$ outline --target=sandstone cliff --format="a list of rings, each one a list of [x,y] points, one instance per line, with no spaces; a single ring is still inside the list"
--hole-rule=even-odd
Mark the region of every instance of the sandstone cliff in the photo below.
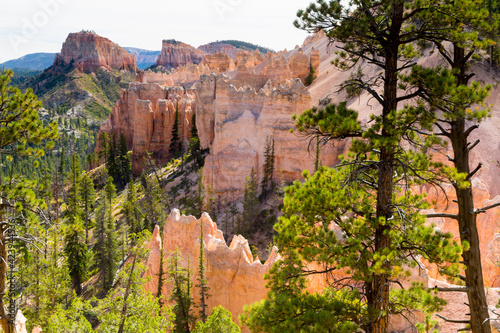
[[[189,45],[178,41],[172,40],[163,40],[162,44],[162,48],[161,52],[156,61],[155,66],[162,66],[168,69],[175,68],[182,65],[193,64],[198,64],[202,62],[204,58],[204,52]]]
[[[134,174],[140,174],[145,160],[146,152],[152,153],[152,158],[159,163],[166,163],[170,157],[169,150],[171,139],[171,132],[177,107],[179,112],[179,134],[183,140],[184,147],[186,147],[190,136],[191,120],[195,108],[194,91],[180,86],[169,87],[155,83],[147,83],[135,82],[130,84],[128,89],[122,90],[120,99],[118,100],[106,122],[101,126],[101,130],[113,135],[118,139],[123,132],[127,142],[127,148],[132,151],[132,166]]]
[[[102,67],[109,69],[121,69],[137,71],[136,60],[136,56],[127,52],[126,50],[108,39],[91,32],[82,31],[77,33],[70,33],[63,45],[61,52],[56,55],[53,66],[58,67],[71,66],[86,72],[94,72]]]
[[[192,281],[196,281],[197,275],[196,268],[199,262],[200,230],[200,223],[203,228],[203,244],[205,252],[207,283],[210,289],[210,296],[208,300],[208,312],[217,305],[221,305],[230,311],[233,315],[233,320],[237,321],[237,316],[242,313],[244,304],[251,304],[262,299],[268,294],[263,277],[269,270],[279,257],[275,247],[267,260],[263,265],[258,258],[253,257],[247,241],[242,236],[235,236],[228,248],[221,232],[207,213],[203,213],[200,219],[190,216],[181,216],[178,210],[174,209],[169,216],[164,227],[163,237],[159,231],[159,227],[155,228],[150,246],[150,254],[147,264],[148,270],[145,275],[153,277],[145,286],[146,291],[156,294],[158,286],[158,276],[161,252],[162,250],[167,259],[178,248],[183,258],[183,264],[186,268],[189,260],[189,266],[193,271]],[[164,284],[162,294],[168,297],[171,289],[171,284]],[[198,290],[196,286],[191,292],[198,304]],[[168,270],[166,262],[164,271]]]
[[[264,153],[268,136],[275,139],[275,177],[288,181],[301,178],[303,169],[314,170],[314,155],[308,152],[309,139],[299,137],[289,130],[295,127],[291,115],[300,113],[312,105],[310,94],[299,79],[273,87],[270,81],[262,88],[258,89],[248,86],[237,89],[228,77],[222,74],[218,75],[202,76],[196,90],[197,98],[197,125],[200,135],[200,141],[203,148],[210,148],[210,153],[205,160],[204,177],[204,187],[211,186],[215,195],[221,198],[231,197],[240,198],[244,190],[244,181],[254,168],[259,180],[263,175],[262,169],[265,162]],[[326,154],[322,154],[322,164],[333,165],[338,154]]]
[[[236,60],[236,57],[237,53],[241,52],[243,50],[232,45],[221,42],[213,42],[211,43],[199,46],[198,49],[202,51],[207,54],[223,53],[226,54],[234,60]]]

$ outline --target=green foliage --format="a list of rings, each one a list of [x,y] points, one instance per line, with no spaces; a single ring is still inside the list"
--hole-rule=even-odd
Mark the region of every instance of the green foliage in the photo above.
[[[262,53],[269,53],[267,52],[276,53],[271,49],[254,44],[242,41],[234,40],[221,40],[223,41],[218,41],[218,42],[231,45],[238,48],[245,50],[251,51],[258,50]]]
[[[55,144],[51,141],[44,141],[58,139],[57,127],[54,122],[48,127],[44,126],[43,122],[39,118],[38,111],[41,107],[41,104],[30,88],[25,93],[21,93],[19,89],[9,86],[13,72],[4,70],[0,76],[0,97],[3,102],[0,108],[0,154],[7,154],[15,156],[29,156],[36,157],[44,155],[44,149],[50,149]],[[35,149],[34,145],[42,145]]]
[[[275,146],[274,137],[266,137],[266,144],[264,152],[264,158],[265,160],[263,168],[263,177],[261,183],[261,191],[260,198],[264,199],[275,189],[274,176],[275,159],[274,146]]]
[[[93,181],[87,173],[84,173],[81,179],[81,192],[82,214],[82,218],[84,222],[85,228],[85,243],[89,246],[89,230],[91,223],[91,216],[93,212],[94,205],[96,198],[96,194]]]
[[[113,183],[113,178],[109,175],[105,186],[101,193],[96,215],[96,226],[94,232],[96,242],[93,248],[94,250],[96,261],[100,270],[100,277],[102,284],[103,290],[108,290],[112,285],[114,277],[118,264],[118,245],[115,220],[113,214],[113,200],[116,196],[116,189]]]
[[[248,235],[251,232],[254,225],[257,221],[259,213],[258,184],[255,171],[253,167],[249,176],[245,178],[245,190],[243,200],[243,210],[237,222],[237,228],[236,232],[244,236]]]
[[[438,333],[438,331],[437,329],[433,329],[436,327],[437,323],[437,321],[432,319],[430,315],[426,315],[424,323],[418,323],[416,326],[417,329],[419,333]]]
[[[139,238],[132,241],[131,244],[141,244],[131,249],[129,254],[131,259],[127,265],[121,270],[117,277],[116,287],[112,289],[106,297],[98,303],[95,312],[100,323],[99,328],[99,332],[116,332],[120,333],[129,332],[162,332],[171,331],[173,316],[171,310],[167,307],[162,307],[154,296],[144,290],[143,285],[146,281],[143,277],[147,267],[142,263],[145,259],[148,251],[142,246],[152,235],[148,232],[144,232]]]
[[[156,177],[149,176],[143,173],[140,178],[141,184],[144,192],[144,196],[142,202],[142,211],[144,215],[144,222],[143,227],[148,230],[153,231],[155,225],[163,225],[166,219],[168,210],[168,199],[161,185]]]
[[[426,226],[424,217],[418,213],[418,203],[423,201],[421,196],[400,197],[395,203],[400,207],[416,207],[406,211],[404,217],[395,217],[389,221],[381,221],[376,215],[374,194],[367,192],[359,185],[344,186],[345,181],[351,172],[347,166],[337,170],[322,167],[303,184],[297,181],[287,189],[283,216],[275,227],[277,234],[275,241],[283,258],[271,269],[270,274],[268,299],[247,309],[243,322],[254,331],[289,332],[296,331],[355,332],[359,329],[367,326],[377,313],[366,301],[366,294],[346,286],[358,286],[366,292],[377,274],[385,273],[395,278],[405,277],[407,268],[417,266],[412,257],[418,253],[431,262],[440,263],[446,260],[454,263],[459,259],[460,247],[451,240],[452,235],[436,232],[433,226]],[[410,289],[391,292],[391,310],[398,304],[414,308],[424,307],[429,312],[443,304],[434,297],[428,298],[425,288],[416,285]],[[319,294],[311,294],[305,291],[308,276],[333,272],[328,281],[332,287]],[[388,232],[392,241],[389,247],[375,251],[375,233],[380,222],[393,226]],[[319,265],[317,269],[312,271],[306,267],[314,263]],[[392,262],[390,268],[385,265],[386,261]],[[343,274],[336,277],[336,271]],[[284,322],[281,318],[290,318]],[[407,247],[412,250],[403,251]],[[404,307],[397,310],[404,311]]]
[[[188,261],[187,268],[183,267],[182,258],[178,249],[173,253],[172,253],[168,261],[168,273],[172,287],[170,298],[170,301],[174,302],[173,311],[175,315],[175,327],[174,332],[179,333],[189,333],[194,325],[195,319],[193,312],[193,303],[192,290],[191,273]]]
[[[143,214],[141,210],[140,204],[138,200],[138,192],[137,194],[138,186],[134,182],[130,182],[126,191],[126,199],[123,204],[122,209],[122,213],[124,217],[126,223],[132,233],[138,233],[144,230],[143,221]]]
[[[198,261],[199,259],[198,270],[198,274],[196,287],[199,289],[200,297],[200,318],[203,323],[205,323],[207,318],[206,312],[207,310],[207,299],[210,297],[208,283],[206,277],[206,261],[204,251],[204,246],[205,246],[204,242],[203,225],[200,220],[200,236],[199,240],[200,246]]]
[[[27,324],[31,327],[38,325],[47,326],[48,318],[54,313],[57,305],[63,303],[66,298],[71,294],[71,279],[69,272],[66,256],[62,250],[64,238],[64,232],[60,225],[54,224],[47,226],[43,226],[38,218],[34,217],[28,223],[26,232],[40,240],[39,246],[40,250],[35,248],[23,247],[20,250],[21,256],[18,263],[20,280],[21,285],[23,289],[23,294],[30,299],[24,307],[23,311],[28,320]]]
[[[193,333],[240,333],[241,329],[232,320],[232,316],[230,312],[221,306],[213,307],[211,315],[207,318],[206,322],[201,321],[197,322],[196,326]]]
[[[308,75],[305,79],[304,81],[304,85],[307,87],[311,85],[315,79],[316,75],[316,72],[312,65],[310,67],[310,71]]]
[[[169,149],[170,154],[175,155],[181,150],[181,140],[179,136],[179,111],[178,102],[177,100],[175,115],[174,122],[172,126],[171,137],[171,139]]]
[[[85,315],[91,311],[90,303],[81,300],[74,294],[71,300],[70,306],[66,309],[62,304],[58,304],[55,309],[55,313],[49,318],[48,325],[44,326],[44,330],[48,333],[72,332],[85,333],[90,333],[94,332],[90,323],[87,319]]]

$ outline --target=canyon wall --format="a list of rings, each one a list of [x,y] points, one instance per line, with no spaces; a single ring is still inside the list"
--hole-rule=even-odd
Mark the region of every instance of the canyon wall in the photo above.
[[[172,40],[163,40],[161,52],[156,61],[155,66],[162,66],[168,69],[175,68],[182,65],[193,64],[198,64],[202,62],[204,58],[204,52],[189,45],[178,41]]]
[[[181,121],[180,130],[184,128],[184,146],[187,147],[192,114],[196,112],[199,119],[197,123],[201,142],[204,148],[211,147],[216,133],[222,131],[222,127],[216,122],[237,120],[252,103],[251,110],[256,117],[261,119],[254,129],[261,128],[250,141],[252,148],[245,153],[243,147],[227,149],[224,145],[231,145],[232,134],[226,131],[230,128],[225,128],[215,145],[216,151],[211,153],[207,160],[210,164],[210,175],[217,171],[215,165],[222,162],[226,167],[217,169],[223,173],[229,167],[232,171],[226,179],[221,179],[219,195],[231,190],[233,195],[241,196],[244,185],[244,180],[253,166],[259,176],[263,162],[263,152],[267,136],[275,136],[277,161],[276,168],[284,179],[291,180],[300,176],[302,166],[308,165],[310,170],[314,159],[306,152],[307,140],[303,139],[299,140],[294,136],[282,137],[293,126],[292,115],[301,112],[312,105],[307,89],[297,82],[288,79],[298,77],[303,81],[310,72],[311,63],[316,61],[314,49],[307,55],[301,51],[287,58],[284,54],[264,60],[258,51],[242,51],[237,54],[237,63],[226,54],[220,53],[208,54],[200,64],[188,63],[184,65],[179,65],[167,73],[148,71],[142,71],[136,75],[136,81],[123,91],[106,122],[101,126],[101,130],[118,138],[123,133],[127,142],[128,149],[132,149],[132,166],[135,175],[141,172],[146,151],[151,152],[154,160],[159,164],[163,164],[171,157],[168,152],[171,138],[171,130],[178,100]],[[186,60],[184,51],[194,49],[186,44],[164,41],[165,47],[162,52],[174,58]],[[233,138],[238,142],[245,141],[238,127],[245,124],[236,124],[229,130],[240,133]],[[239,94],[230,89],[230,85],[237,88],[246,87]],[[228,119],[222,115],[226,109],[232,109]],[[250,167],[240,164],[249,159],[253,161]],[[226,73],[230,76],[215,77],[222,72]],[[224,183],[235,181],[229,189]],[[245,154],[245,158],[239,162],[239,154]],[[216,80],[220,80],[220,86],[215,87]],[[225,164],[225,158],[230,158],[229,164]],[[239,60],[240,66],[234,69]],[[295,147],[295,140],[300,143]],[[257,133],[264,137],[256,137]]]
[[[263,177],[264,154],[267,138],[275,138],[275,180],[289,181],[301,178],[303,169],[314,170],[315,155],[308,151],[309,139],[290,132],[294,127],[294,122],[291,117],[312,106],[312,101],[309,92],[299,79],[288,81],[283,85],[273,87],[270,81],[259,89],[249,86],[238,88],[231,84],[232,80],[223,74],[217,75],[202,75],[196,88],[197,104],[197,114],[196,121],[202,148],[210,148],[210,154],[206,157],[203,173],[204,187],[211,187],[215,195],[223,201],[226,197],[239,198],[243,195],[245,178],[250,175],[253,168],[259,180]],[[338,154],[330,150],[321,155],[321,164],[326,165],[334,165]],[[343,151],[343,146],[335,148]]]
[[[53,67],[61,67],[70,65],[86,72],[94,72],[102,67],[109,69],[121,69],[137,71],[136,60],[136,56],[127,52],[126,50],[108,39],[91,32],[82,31],[77,33],[70,33],[63,45],[61,53],[57,54],[54,61]]]
[[[214,306],[221,305],[232,313],[234,322],[238,322],[237,318],[243,311],[243,305],[251,304],[266,297],[267,293],[263,276],[279,258],[275,247],[267,260],[263,265],[258,258],[254,258],[251,252],[247,241],[241,236],[235,236],[228,248],[222,233],[207,213],[203,213],[200,219],[190,216],[181,216],[178,210],[174,209],[169,216],[164,227],[163,236],[156,225],[150,245],[150,255],[148,259],[146,276],[150,276],[151,280],[145,284],[145,289],[155,295],[158,288],[158,276],[162,250],[167,260],[177,248],[182,256],[182,264],[186,269],[188,265],[193,272],[192,280],[195,285],[198,277],[197,269],[199,262],[201,226],[203,230],[203,242],[206,264],[206,278],[210,296],[207,300],[208,307],[207,314]],[[170,283],[165,283],[162,288],[162,293],[168,299],[172,287]],[[191,292],[197,304],[199,300],[199,291],[196,285]],[[168,270],[166,261],[163,266],[164,272]]]
[[[185,148],[188,144],[190,135],[191,121],[195,107],[195,95],[193,89],[187,89],[181,86],[166,86],[156,83],[149,83],[135,82],[129,84],[129,88],[121,91],[121,97],[113,108],[109,117],[101,127],[100,132],[104,131],[118,139],[122,133],[126,140],[128,149],[132,151],[132,168],[135,175],[139,175],[145,162],[146,152],[150,152],[154,161],[161,164],[167,162],[170,157],[169,148],[171,141],[171,133],[175,118],[176,108],[179,112],[179,135],[182,139]]]

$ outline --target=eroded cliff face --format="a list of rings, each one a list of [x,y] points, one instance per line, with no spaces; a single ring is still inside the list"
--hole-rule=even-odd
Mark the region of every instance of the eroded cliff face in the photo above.
[[[274,138],[275,146],[275,175],[276,179],[289,181],[300,178],[304,169],[314,170],[315,155],[308,152],[309,140],[289,131],[295,127],[292,115],[299,114],[313,105],[309,92],[299,79],[287,82],[274,87],[270,81],[259,89],[249,86],[238,88],[232,84],[232,80],[223,74],[217,75],[203,75],[196,88],[197,102],[197,126],[202,147],[211,149],[205,161],[203,176],[205,188],[211,187],[215,195],[223,201],[225,197],[238,198],[243,195],[245,178],[249,176],[253,168],[259,179],[263,176],[264,155],[267,138]],[[334,165],[338,154],[324,153],[321,159],[323,165]]]
[[[213,42],[211,43],[202,45],[197,48],[207,54],[223,53],[226,54],[234,60],[236,60],[236,55],[242,51],[242,49],[240,49],[232,45],[221,42]]]
[[[230,311],[233,315],[233,320],[237,321],[238,315],[242,313],[244,305],[253,303],[266,297],[267,291],[263,277],[269,270],[279,257],[275,247],[267,260],[263,265],[258,258],[254,258],[251,252],[247,241],[241,236],[235,236],[228,248],[222,233],[207,213],[203,213],[200,219],[190,216],[181,216],[178,210],[174,209],[169,216],[164,227],[163,235],[160,235],[159,228],[155,228],[150,246],[150,254],[147,264],[148,269],[146,273],[152,279],[144,286],[147,291],[156,294],[158,287],[158,274],[160,266],[160,259],[162,250],[167,260],[175,250],[179,249],[183,259],[182,263],[184,267],[189,266],[193,272],[192,281],[197,281],[198,275],[197,269],[199,262],[201,225],[203,229],[203,242],[206,264],[206,278],[210,291],[210,296],[207,301],[208,305],[208,314],[214,306],[221,305]],[[166,282],[162,289],[162,293],[168,299],[172,285]],[[197,304],[199,301],[199,291],[196,287],[191,291]],[[167,263],[165,262],[163,271],[167,271]]]
[[[189,45],[178,41],[172,40],[163,40],[161,53],[157,59],[155,66],[162,66],[168,69],[174,68],[178,67],[182,65],[193,64],[198,64],[202,62],[204,58],[204,52]]]
[[[106,122],[101,126],[101,130],[119,139],[122,132],[126,140],[128,149],[132,151],[132,168],[135,175],[141,173],[145,160],[146,152],[152,153],[152,158],[158,163],[166,163],[170,157],[169,148],[172,137],[171,133],[175,118],[175,111],[179,110],[179,135],[183,140],[184,147],[188,145],[192,123],[191,121],[195,107],[195,94],[193,89],[187,89],[181,86],[167,86],[156,83],[131,82],[128,89],[122,90],[120,100],[118,100]]]
[[[71,66],[85,72],[94,72],[103,67],[109,69],[121,69],[137,71],[136,60],[136,56],[127,52],[126,50],[109,40],[94,33],[82,31],[77,33],[70,33],[63,45],[61,53],[57,54],[54,61],[54,67],[58,67]]]

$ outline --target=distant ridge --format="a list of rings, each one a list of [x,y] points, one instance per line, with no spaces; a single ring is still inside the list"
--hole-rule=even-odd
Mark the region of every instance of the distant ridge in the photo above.
[[[154,51],[137,48],[131,47],[124,47],[125,50],[130,53],[136,55],[137,59],[137,67],[142,70],[143,70],[155,64],[157,57],[160,55],[161,51]]]
[[[39,70],[43,70],[49,67],[53,64],[56,53],[31,53],[33,54],[28,54],[19,58],[11,60],[5,62],[0,64],[0,68],[1,67],[12,69],[20,69]]]
[[[275,51],[269,48],[263,47],[256,44],[251,43],[242,41],[234,40],[221,40],[214,43],[222,43],[231,45],[237,48],[250,51],[255,51],[253,50],[257,49],[262,53],[266,54],[268,52],[275,53]]]

